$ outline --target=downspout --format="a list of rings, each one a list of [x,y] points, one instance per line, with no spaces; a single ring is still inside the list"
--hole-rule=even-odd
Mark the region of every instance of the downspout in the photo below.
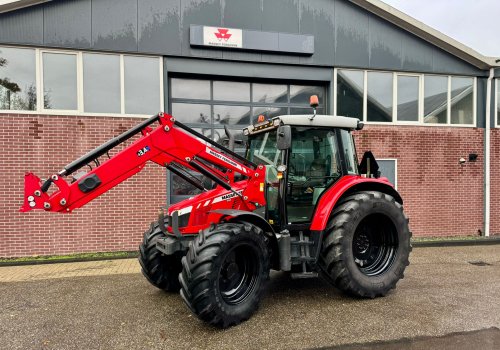
[[[486,104],[486,117],[485,140],[485,169],[484,184],[485,188],[484,215],[484,236],[489,238],[490,234],[490,203],[491,199],[490,172],[491,143],[491,137],[490,133],[491,129],[491,105],[492,83],[494,77],[495,69],[491,68],[487,83]]]

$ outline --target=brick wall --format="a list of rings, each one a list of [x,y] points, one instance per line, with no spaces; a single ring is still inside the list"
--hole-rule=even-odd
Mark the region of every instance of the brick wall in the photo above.
[[[166,196],[165,169],[154,164],[148,165],[138,174],[92,202],[70,214],[48,213],[42,211],[18,212],[23,200],[24,172],[31,171],[43,178],[61,170],[63,166],[114,136],[128,129],[142,120],[137,118],[120,118],[24,115],[0,115],[0,163],[2,178],[0,182],[0,257],[16,257],[34,255],[50,255],[81,252],[136,250],[146,228],[155,217],[159,206],[164,205]]]
[[[490,234],[495,235],[500,235],[500,129],[496,128],[491,130],[491,173],[490,177],[491,187],[491,195],[490,230]]]
[[[165,170],[153,164],[147,166],[143,171],[99,198],[70,214],[47,213],[42,211],[23,213],[18,212],[23,200],[23,180],[25,171],[31,171],[42,177],[51,175],[76,158],[141,121],[136,118],[120,118],[24,115],[0,115],[0,163],[2,178],[0,185],[0,257],[11,257],[103,251],[136,250],[148,223],[155,218],[158,206],[165,204],[166,189]],[[359,157],[366,150],[372,150],[377,158],[398,158],[398,188],[405,201],[405,210],[410,218],[411,229],[416,236],[431,235],[477,235],[483,228],[483,129],[465,128],[367,125],[363,131],[355,133]],[[500,212],[500,177],[494,175],[500,172],[500,130],[494,130],[492,138],[492,233],[500,233],[500,218],[494,214]],[[461,166],[457,163],[460,157],[468,158],[468,153],[478,153],[478,161]]]
[[[472,128],[438,127],[392,126],[367,125],[362,132],[355,133],[359,158],[367,150],[372,150],[376,158],[398,158],[398,189],[404,199],[404,209],[410,219],[410,228],[415,236],[431,235],[435,236],[478,235],[483,229],[483,215],[484,153],[483,149],[484,129]],[[479,155],[476,162],[468,162],[464,165],[459,165],[459,158],[468,159],[469,153],[475,153]]]

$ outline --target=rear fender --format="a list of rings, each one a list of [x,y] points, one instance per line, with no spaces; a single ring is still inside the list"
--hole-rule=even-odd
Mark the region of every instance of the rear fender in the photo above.
[[[314,214],[310,229],[316,231],[324,231],[331,213],[333,209],[342,197],[346,196],[358,191],[366,191],[373,190],[388,194],[394,197],[396,201],[402,204],[403,200],[399,194],[394,188],[392,184],[385,178],[381,178],[377,179],[373,178],[364,178],[360,176],[344,176],[336,183],[333,186],[326,190],[320,198]]]

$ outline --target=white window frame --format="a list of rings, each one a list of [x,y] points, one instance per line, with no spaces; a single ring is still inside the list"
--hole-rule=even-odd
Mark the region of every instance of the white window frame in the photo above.
[[[80,94],[82,93],[81,90],[82,81],[80,73],[81,69],[81,53],[75,52],[65,52],[53,50],[47,50],[43,49],[38,51],[39,59],[40,66],[36,68],[39,69],[40,82],[37,85],[37,110],[44,114],[69,114],[77,112],[82,110],[83,106],[81,105],[82,101]],[[76,92],[77,96],[76,95],[77,108],[73,110],[51,109],[45,109],[44,104],[44,82],[43,55],[47,53],[52,54],[68,55],[75,56],[77,73],[76,71],[76,82],[77,88]],[[40,87],[38,90],[38,86]]]
[[[395,180],[393,185],[396,190],[398,189],[398,159],[396,158],[378,158],[377,161],[394,161],[394,167],[395,171],[394,178]],[[383,174],[382,175],[383,177]]]
[[[422,123],[423,119],[423,112],[422,105],[423,95],[421,95],[422,85],[422,74],[402,73],[394,73],[393,96],[394,101],[393,114],[393,123],[403,124],[410,125],[417,123]],[[413,77],[418,79],[418,89],[417,87],[418,94],[417,101],[418,105],[417,110],[417,121],[399,121],[397,116],[398,112],[398,79],[400,76],[405,77]]]
[[[0,47],[35,49],[35,74],[37,94],[37,108],[31,111],[25,110],[0,110],[1,114],[25,114],[82,116],[115,117],[146,118],[152,116],[147,114],[125,114],[125,103],[124,98],[125,94],[124,73],[124,56],[157,58],[158,60],[160,79],[159,78],[160,104],[157,112],[164,111],[164,83],[163,60],[163,56],[136,54],[124,54],[108,52],[102,52],[58,49],[38,48],[4,45],[0,45]],[[120,87],[121,109],[121,113],[108,113],[84,112],[84,96],[83,91],[84,87],[83,76],[83,53],[120,56]],[[77,110],[69,110],[45,109],[43,103],[43,53],[68,54],[76,55],[77,59]]]
[[[500,102],[498,97],[499,93],[500,86],[499,81],[500,83],[500,78],[495,78],[494,91],[495,96],[494,103],[494,108],[495,110],[494,115],[495,123],[494,121],[495,128],[499,128],[500,126],[499,120],[500,116],[499,109],[499,104]]]
[[[338,89],[337,78],[338,70],[346,70],[364,72],[363,101],[363,112],[362,121],[368,125],[399,125],[422,126],[453,127],[465,127],[474,128],[477,124],[477,77],[466,76],[462,75],[448,75],[402,72],[371,70],[367,70],[339,67],[334,69],[334,85],[335,89],[333,103],[333,114],[337,116],[337,87]],[[368,72],[393,73],[393,91],[392,122],[379,122],[367,121],[368,81]],[[447,98],[447,123],[423,123],[424,113],[425,76],[441,76],[447,78],[448,85]],[[451,124],[451,81],[452,77],[457,78],[473,78],[473,120],[472,124]],[[418,121],[397,121],[397,76],[408,76],[419,77],[419,90],[418,113]],[[495,98],[498,99],[498,93]],[[498,84],[499,79],[496,79]]]

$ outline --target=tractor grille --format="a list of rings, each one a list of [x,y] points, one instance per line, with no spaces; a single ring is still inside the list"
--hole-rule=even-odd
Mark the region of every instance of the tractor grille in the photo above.
[[[183,227],[188,226],[190,215],[190,213],[186,213],[186,214],[181,215],[178,217],[178,221],[179,227]],[[168,218],[167,220],[168,226],[172,226],[173,223],[172,216],[168,216]]]

